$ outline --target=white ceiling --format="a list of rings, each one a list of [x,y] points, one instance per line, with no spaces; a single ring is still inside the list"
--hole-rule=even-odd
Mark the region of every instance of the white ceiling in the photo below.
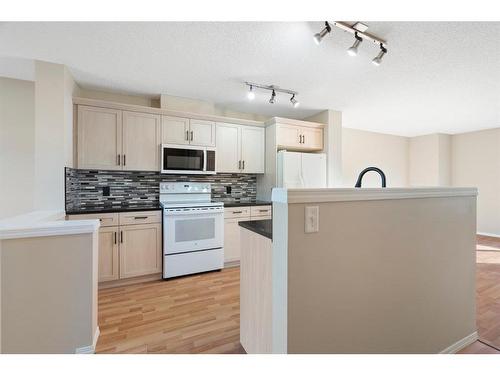
[[[0,23],[0,56],[43,60],[67,65],[77,81],[82,87],[154,96],[162,93],[211,101],[234,110],[272,116],[303,118],[327,108],[343,111],[343,126],[374,131],[411,136],[435,132],[456,133],[500,126],[500,23],[368,22],[371,32],[388,41],[388,52],[379,68],[369,62],[378,52],[377,46],[366,42],[361,45],[359,56],[352,58],[345,52],[354,39],[351,35],[336,29],[317,47],[311,37],[323,27],[322,22],[201,22],[193,23],[159,22],[155,23]],[[298,91],[301,104],[298,110],[291,107],[288,96],[278,96],[278,104],[268,104],[268,93],[258,93],[255,102],[246,101],[244,80],[280,86]]]

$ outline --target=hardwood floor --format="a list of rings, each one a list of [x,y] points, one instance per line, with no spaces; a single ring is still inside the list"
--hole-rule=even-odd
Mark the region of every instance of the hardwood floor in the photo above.
[[[239,267],[234,267],[220,271],[179,278],[167,281],[155,281],[129,286],[99,290],[98,320],[101,333],[96,348],[96,353],[245,353],[239,342]]]
[[[179,278],[167,281],[154,281],[128,286],[99,290],[99,325],[101,333],[96,348],[96,353],[245,353],[239,342],[239,267],[225,269],[221,271]],[[463,349],[460,353],[467,354],[500,354],[494,347],[500,348],[500,238],[478,236],[477,255],[477,323],[480,340]]]
[[[477,241],[477,258],[476,281],[477,307],[477,327],[480,340],[489,345],[486,345],[480,342],[476,342],[459,352],[467,355],[471,353],[484,354],[500,354],[500,350],[494,348],[500,348],[500,238],[496,238],[483,236],[478,236]]]

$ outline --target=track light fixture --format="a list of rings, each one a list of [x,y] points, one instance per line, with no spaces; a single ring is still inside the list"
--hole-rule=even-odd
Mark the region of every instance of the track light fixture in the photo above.
[[[314,42],[318,45],[319,45],[324,37],[325,36],[329,33],[331,32],[331,28],[330,24],[326,21],[325,22],[325,27],[318,33],[316,33],[313,37]]]
[[[331,32],[331,26],[334,26],[346,32],[354,34],[355,40],[354,44],[346,52],[351,56],[357,56],[359,46],[365,39],[380,46],[380,53],[371,61],[375,65],[380,65],[382,58],[387,52],[387,44],[385,40],[383,40],[372,34],[367,33],[368,26],[359,22],[351,25],[340,21],[334,21],[330,23],[325,21],[325,28],[321,32],[314,35],[314,40],[318,45],[326,35]]]
[[[275,99],[276,95],[275,90],[272,90],[271,98],[270,98],[269,102],[270,104],[274,104],[275,103]]]
[[[383,57],[387,52],[387,50],[381,42],[380,44],[380,51],[378,55],[372,60],[372,63],[377,66],[379,66],[381,63]]]
[[[362,43],[363,39],[362,38],[358,36],[358,32],[355,32],[355,41],[353,45],[347,50],[347,53],[351,56],[356,56],[358,53],[358,46]]]
[[[249,87],[249,90],[247,94],[247,98],[250,100],[254,100],[255,98],[255,94],[253,90],[253,86],[251,84]]]
[[[247,98],[252,101],[255,97],[255,88],[271,91],[271,96],[269,100],[270,105],[276,103],[277,92],[286,94],[291,95],[290,101],[293,107],[297,108],[300,104],[296,97],[298,96],[298,92],[294,91],[295,90],[284,89],[274,85],[266,85],[248,82],[244,83],[249,87],[249,91],[247,93]]]

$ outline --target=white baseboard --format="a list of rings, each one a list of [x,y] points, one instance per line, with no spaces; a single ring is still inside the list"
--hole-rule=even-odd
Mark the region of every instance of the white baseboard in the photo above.
[[[99,327],[97,327],[94,335],[92,345],[90,346],[81,347],[76,349],[75,352],[77,354],[94,354],[98,338],[100,334],[100,330]]]
[[[440,354],[453,354],[457,352],[479,339],[477,331],[469,335],[456,342],[450,346],[440,352]]]
[[[500,235],[498,234],[489,233],[483,232],[477,232],[477,235],[481,235],[491,237],[500,238]]]

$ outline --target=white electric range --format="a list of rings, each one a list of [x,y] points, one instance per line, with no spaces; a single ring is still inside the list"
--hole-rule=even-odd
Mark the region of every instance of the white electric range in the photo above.
[[[209,183],[172,182],[174,183],[160,183],[160,202],[163,208],[163,278],[168,278],[207,271],[223,269],[224,263],[224,211],[223,202],[211,202],[211,187]]]

